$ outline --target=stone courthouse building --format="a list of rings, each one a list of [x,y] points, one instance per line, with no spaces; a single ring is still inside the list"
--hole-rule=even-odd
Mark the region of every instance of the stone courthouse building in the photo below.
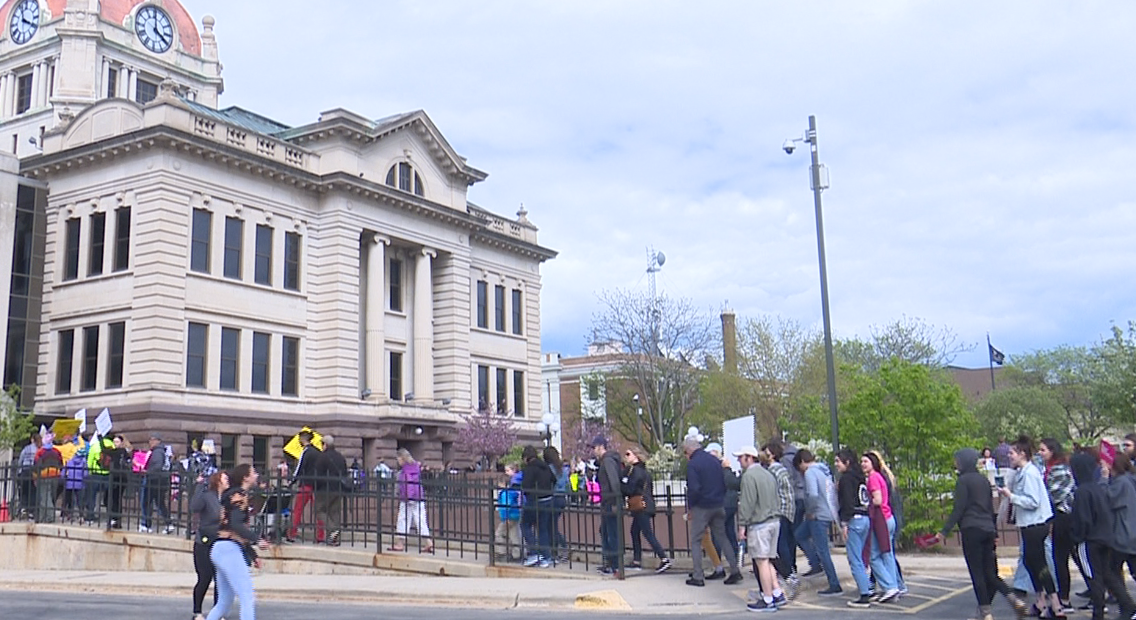
[[[45,418],[110,408],[117,430],[138,441],[157,430],[180,451],[194,437],[211,437],[221,446],[223,461],[276,462],[284,441],[305,425],[337,436],[341,451],[368,467],[405,446],[429,464],[461,459],[454,446],[461,415],[482,403],[507,412],[531,433],[541,416],[540,265],[556,253],[542,246],[523,209],[513,218],[470,204],[467,190],[488,176],[457,153],[424,111],[415,111],[373,120],[342,109],[326,111],[314,123],[294,128],[238,107],[217,107],[224,86],[212,17],[203,17],[200,30],[178,0],[6,0],[0,8],[0,149],[11,154],[0,158],[0,260],[11,272],[0,284],[9,322],[3,335],[4,385],[20,385],[23,402]]]

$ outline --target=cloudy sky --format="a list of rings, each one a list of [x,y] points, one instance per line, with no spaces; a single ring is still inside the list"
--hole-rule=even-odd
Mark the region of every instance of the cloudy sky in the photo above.
[[[313,122],[322,110],[342,106],[373,118],[420,108],[426,110],[454,147],[491,178],[471,189],[470,200],[499,213],[513,214],[523,201],[543,243],[561,253],[543,268],[543,349],[570,354],[582,353],[599,289],[646,288],[647,247],[667,253],[659,288],[717,312],[726,301],[740,316],[781,315],[820,327],[816,234],[806,148],[789,157],[780,148],[786,138],[803,134],[810,114],[818,116],[821,158],[832,178],[823,203],[835,335],[852,336],[905,315],[952,328],[963,341],[982,344],[958,363],[985,366],[985,333],[1006,353],[1094,341],[1114,323],[1136,319],[1136,199],[1134,195],[1136,84],[1130,65],[1136,56],[1136,2],[997,2],[676,2],[661,0],[590,2],[319,0],[182,0],[193,16],[214,15],[227,86],[221,104],[245,107],[292,125]]]

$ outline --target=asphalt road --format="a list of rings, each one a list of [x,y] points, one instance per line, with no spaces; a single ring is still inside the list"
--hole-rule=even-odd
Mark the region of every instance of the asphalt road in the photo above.
[[[183,620],[191,618],[189,601],[183,598],[87,595],[61,595],[54,593],[0,591],[0,618],[7,620],[37,620],[45,618],[74,618],[128,620],[152,620],[156,618]],[[576,620],[599,617],[628,617],[628,613],[608,614],[594,611],[514,609],[508,610],[414,607],[291,602],[272,600],[260,602],[257,607],[258,616],[270,620],[355,620],[362,617],[396,617],[400,620],[437,620],[440,616],[463,620],[492,620],[532,618],[537,613],[542,620]],[[841,614],[848,620],[861,615],[865,620],[889,617],[898,620],[909,617],[933,620],[955,620],[966,617],[974,609],[973,593],[959,591],[958,584],[943,581],[940,595],[934,598],[908,598],[899,605],[856,611],[843,606],[843,599],[831,599],[816,605],[787,607],[773,616],[787,620],[831,620],[835,614]],[[727,614],[686,614],[634,615],[639,617],[672,620],[682,618],[738,618],[737,611]],[[1001,601],[995,601],[995,617],[1009,617],[1009,608]],[[238,615],[235,610],[227,620],[236,620]]]

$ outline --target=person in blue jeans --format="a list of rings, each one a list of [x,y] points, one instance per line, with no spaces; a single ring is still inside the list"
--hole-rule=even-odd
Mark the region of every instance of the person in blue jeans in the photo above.
[[[599,569],[600,574],[610,575],[620,569],[622,554],[619,543],[621,524],[619,520],[619,505],[623,501],[622,486],[622,465],[618,452],[611,449],[607,438],[602,435],[596,435],[589,444],[597,461],[597,479],[600,489],[601,524],[600,530],[604,562]]]
[[[830,552],[828,536],[831,525],[835,518],[829,505],[828,490],[832,482],[831,472],[825,464],[817,462],[814,455],[807,449],[800,449],[795,456],[794,465],[803,474],[805,481],[805,516],[794,536],[805,553],[810,565],[822,567],[828,581],[828,587],[818,592],[819,596],[835,596],[843,593]]]
[[[871,589],[867,569],[862,559],[864,546],[867,542],[870,526],[868,514],[868,497],[865,478],[859,466],[855,453],[848,449],[843,449],[838,452],[835,462],[836,469],[840,474],[837,489],[839,517],[846,542],[846,550],[849,564],[860,598],[848,602],[848,607],[859,608],[867,608],[871,606]]]
[[[219,620],[228,614],[235,597],[240,599],[240,620],[255,620],[255,595],[249,570],[249,558],[255,554],[251,546],[256,543],[263,548],[268,546],[265,540],[260,538],[248,527],[250,490],[256,486],[259,475],[251,465],[243,464],[234,469],[231,478],[235,486],[224,493],[221,500],[222,513],[216,540],[210,552],[210,558],[216,570],[217,602],[210,611],[207,620]]]
[[[542,456],[544,460],[549,466],[555,478],[553,489],[551,520],[551,540],[553,548],[553,562],[567,561],[567,554],[568,548],[567,541],[560,528],[561,515],[566,508],[569,485],[570,468],[568,464],[563,462],[558,451],[555,447],[549,446],[544,449]]]
[[[552,544],[553,507],[552,496],[555,479],[552,471],[533,446],[526,446],[522,454],[525,464],[522,474],[521,486],[525,497],[522,519],[522,528],[529,554],[524,562],[524,566],[538,566],[545,568],[551,566],[552,560],[551,550]]]

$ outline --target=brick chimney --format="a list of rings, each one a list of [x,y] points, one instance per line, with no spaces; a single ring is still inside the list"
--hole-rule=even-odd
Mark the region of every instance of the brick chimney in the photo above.
[[[738,369],[736,331],[736,321],[734,312],[726,306],[721,313],[723,348],[723,369],[728,373],[737,375]]]

